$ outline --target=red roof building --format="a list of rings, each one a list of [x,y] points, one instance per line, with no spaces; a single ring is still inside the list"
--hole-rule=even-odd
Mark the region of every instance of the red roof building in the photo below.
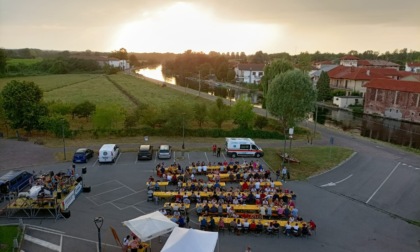
[[[420,82],[414,81],[406,81],[391,79],[386,79],[373,79],[365,84],[366,92],[364,99],[364,112],[368,114],[373,114],[388,118],[407,121],[420,122]]]
[[[334,89],[346,90],[346,95],[351,95],[352,92],[358,92],[363,95],[367,89],[364,86],[365,83],[373,79],[380,78],[396,79],[397,80],[407,75],[406,73],[392,68],[365,68],[353,67],[339,66],[332,69],[328,73],[330,80],[330,87]]]

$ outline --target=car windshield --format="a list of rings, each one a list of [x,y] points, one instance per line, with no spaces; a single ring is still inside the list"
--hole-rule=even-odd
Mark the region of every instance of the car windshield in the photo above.
[[[85,153],[85,149],[78,149],[76,152],[76,154],[84,154]]]
[[[169,150],[160,150],[160,153],[169,153]]]

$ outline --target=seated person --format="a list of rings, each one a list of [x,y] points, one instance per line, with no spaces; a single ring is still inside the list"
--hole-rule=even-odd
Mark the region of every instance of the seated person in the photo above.
[[[203,209],[201,204],[200,204],[198,206],[197,204],[196,210],[198,216],[199,214],[199,217],[202,213]]]
[[[220,218],[218,224],[219,229],[223,229],[225,225],[224,222],[223,218]]]
[[[257,233],[261,233],[263,230],[263,225],[261,221],[258,221],[257,226],[256,224],[256,229]]]
[[[285,224],[284,234],[288,236],[291,234],[292,225],[291,227],[290,222],[287,222],[286,226]]]
[[[200,223],[200,229],[203,230],[207,229],[208,224],[206,218],[203,218]]]
[[[229,227],[229,229],[233,231],[237,230],[236,229],[236,219],[234,219],[230,222]]]
[[[272,234],[273,232],[273,224],[271,221],[269,225],[267,228],[267,234]]]
[[[248,219],[245,219],[244,224],[243,222],[243,227],[247,229],[249,229],[250,225],[250,222],[249,224]]]
[[[255,222],[255,220],[253,220],[251,224],[249,226],[249,230],[252,231],[256,231],[257,226]]]
[[[179,227],[185,227],[185,223],[186,224],[184,219],[183,216],[179,216],[178,223]]]
[[[209,226],[210,231],[214,231],[216,227],[216,224],[214,219],[211,215],[210,219]]]
[[[218,208],[214,205],[216,204],[213,204],[209,211],[210,213],[215,214],[218,212]]]
[[[307,223],[303,223],[302,226],[301,234],[304,236],[310,236],[311,234],[307,225],[305,224]]]
[[[183,203],[186,204],[190,204],[190,202],[189,198],[184,198]]]
[[[293,226],[292,231],[294,236],[297,236],[295,237],[299,236],[299,228],[298,223],[295,223],[295,226]]]

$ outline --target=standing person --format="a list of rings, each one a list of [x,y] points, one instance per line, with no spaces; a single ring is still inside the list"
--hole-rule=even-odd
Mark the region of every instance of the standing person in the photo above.
[[[217,155],[215,156],[220,157],[221,153],[221,149],[219,146],[217,149]]]
[[[124,237],[123,242],[122,251],[127,252],[130,241],[130,235],[126,235],[128,236]]]
[[[214,157],[216,154],[217,146],[215,143],[212,147],[213,155]]]
[[[282,181],[285,182],[287,175],[288,171],[286,167],[284,166],[282,170]]]
[[[137,252],[137,250],[139,246],[140,243],[139,242],[138,237],[134,237],[132,241],[129,243],[129,247],[131,252]]]
[[[278,181],[280,177],[281,172],[280,169],[280,168],[276,170],[276,181]]]

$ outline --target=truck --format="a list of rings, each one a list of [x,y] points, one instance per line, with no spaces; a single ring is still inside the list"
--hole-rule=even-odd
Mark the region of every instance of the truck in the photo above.
[[[235,158],[239,156],[249,156],[259,158],[264,156],[264,152],[263,152],[262,148],[255,144],[254,140],[253,140],[249,138],[226,138],[225,144],[225,148],[226,154],[229,157]]]

